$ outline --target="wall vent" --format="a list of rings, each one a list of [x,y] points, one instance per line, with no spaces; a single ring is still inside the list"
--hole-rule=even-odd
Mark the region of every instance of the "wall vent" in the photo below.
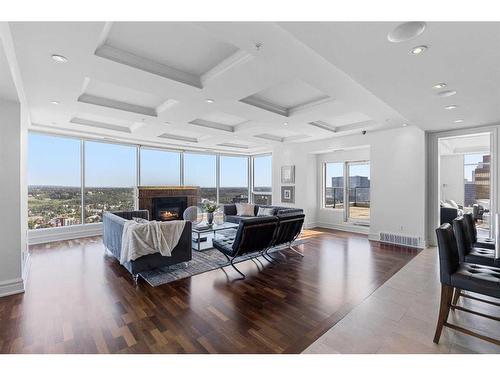
[[[410,247],[414,247],[417,248],[421,247],[419,243],[419,239],[418,237],[406,236],[405,235],[389,233],[381,232],[380,235],[380,242],[388,243],[393,244]]]

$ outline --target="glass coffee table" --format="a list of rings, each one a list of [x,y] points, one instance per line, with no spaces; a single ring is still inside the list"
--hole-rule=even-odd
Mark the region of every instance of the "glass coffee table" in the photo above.
[[[197,228],[194,224],[192,230],[192,249],[196,251],[202,251],[207,250],[213,248],[212,240],[215,238],[217,232],[230,229],[238,229],[238,224],[226,222],[221,224],[213,224],[208,227],[201,227]]]

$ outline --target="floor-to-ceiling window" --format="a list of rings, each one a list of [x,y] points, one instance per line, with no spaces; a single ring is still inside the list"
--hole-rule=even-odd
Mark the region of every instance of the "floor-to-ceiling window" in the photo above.
[[[248,162],[249,158],[245,156],[230,156],[222,155],[220,158],[220,173],[219,196],[219,203],[222,204],[231,203],[248,202]]]
[[[87,141],[85,141],[85,186],[84,190],[85,220],[86,223],[93,223],[102,221],[102,212],[109,211],[130,210],[134,209],[134,188],[137,184],[136,177],[136,148],[132,146],[120,145],[116,144]]]
[[[349,222],[355,224],[365,225],[369,223],[370,217],[370,165],[369,161],[345,161],[343,162],[325,162],[323,165],[323,174],[324,178],[323,187],[323,208],[336,209],[342,212],[344,222]]]
[[[252,157],[253,169],[252,199],[255,204],[272,205],[272,155],[263,155],[261,156],[256,156]]]
[[[217,158],[215,154],[187,153],[184,153],[184,186],[200,186],[200,191],[201,199],[207,199],[213,201],[217,201]]]
[[[34,133],[30,133],[29,137],[28,168],[28,225],[29,229],[47,228],[72,225],[81,223],[81,192],[80,159],[80,140],[71,138],[51,136]]]
[[[180,177],[180,152],[168,151],[156,149],[150,149],[141,147],[140,152],[140,186],[177,186],[181,184]]]
[[[134,209],[136,201],[135,189],[138,185],[147,186],[200,186],[201,199],[218,200],[220,204],[249,201],[249,190],[254,204],[272,204],[272,155],[257,155],[252,157],[237,155],[225,155],[165,150],[134,145],[130,145],[35,133],[29,133],[29,229],[35,229],[102,222],[103,211],[126,210]],[[248,173],[251,164],[253,173]]]

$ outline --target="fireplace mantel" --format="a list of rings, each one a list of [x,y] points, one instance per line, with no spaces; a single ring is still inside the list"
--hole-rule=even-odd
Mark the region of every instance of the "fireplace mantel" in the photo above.
[[[195,206],[198,204],[200,197],[200,191],[199,187],[193,186],[140,186],[138,189],[138,193],[139,209],[147,209],[149,212],[151,220],[154,218],[153,205],[153,198],[184,197],[187,199],[187,206]]]

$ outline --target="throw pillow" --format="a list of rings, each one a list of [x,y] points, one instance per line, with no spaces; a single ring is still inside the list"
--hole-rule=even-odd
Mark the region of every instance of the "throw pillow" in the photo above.
[[[267,208],[259,207],[257,215],[258,217],[263,216],[273,216],[274,214],[275,209],[273,208]]]
[[[132,220],[136,221],[135,222],[143,224],[144,223],[148,223],[149,221],[143,218],[136,217],[132,217]]]
[[[254,204],[244,203],[236,203],[237,216],[255,216],[255,210],[254,212],[255,206]]]

